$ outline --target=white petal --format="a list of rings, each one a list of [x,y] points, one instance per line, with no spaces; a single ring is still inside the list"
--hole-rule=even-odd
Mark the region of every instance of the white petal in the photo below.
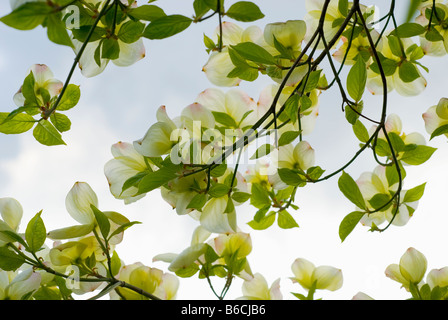
[[[317,284],[316,289],[323,289],[332,291],[336,291],[342,287],[343,281],[342,270],[329,266],[319,266],[314,270],[313,275],[313,280],[317,280]]]
[[[315,152],[312,148],[309,143],[305,141],[301,141],[295,146],[294,151],[294,157],[297,162],[302,170],[306,170],[309,168],[314,166],[315,160]]]
[[[219,198],[214,198],[208,201],[208,202],[204,207],[200,219],[201,226],[202,226],[209,231],[215,233],[230,233],[234,232],[231,221],[233,213],[224,213],[227,205],[227,196]]]
[[[98,208],[98,201],[97,196],[90,186],[84,182],[76,182],[68,194],[65,201],[67,210],[71,217],[80,223],[85,225],[94,223],[95,219],[93,212],[91,208],[91,204]]]
[[[200,93],[196,99],[196,101],[212,111],[221,112],[226,112],[225,101],[225,93],[221,90],[217,88],[209,88]]]
[[[3,220],[13,230],[17,231],[19,227],[20,222],[23,215],[23,209],[20,203],[16,200],[12,198],[0,198],[0,213]]]
[[[129,44],[125,43],[121,41],[118,41],[120,49],[119,59],[112,60],[115,65],[124,67],[129,66],[144,58],[146,54],[144,44],[141,38],[139,40],[133,43]]]

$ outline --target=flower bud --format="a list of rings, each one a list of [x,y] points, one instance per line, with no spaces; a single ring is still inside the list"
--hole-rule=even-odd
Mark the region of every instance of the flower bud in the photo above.
[[[408,281],[412,283],[418,284],[423,278],[426,272],[427,266],[427,261],[425,257],[422,253],[417,250],[413,248],[409,248],[403,255],[400,260],[399,267],[400,272],[403,277]]]

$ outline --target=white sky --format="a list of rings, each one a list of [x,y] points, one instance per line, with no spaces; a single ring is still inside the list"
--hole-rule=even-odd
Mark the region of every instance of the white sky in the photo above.
[[[117,249],[120,256],[127,264],[140,261],[147,265],[167,270],[166,263],[152,263],[153,256],[161,253],[181,251],[189,245],[192,233],[197,223],[187,216],[178,216],[161,198],[158,192],[151,193],[137,203],[126,206],[110,194],[103,170],[104,164],[111,158],[110,146],[119,141],[131,142],[141,137],[155,120],[155,111],[161,105],[166,105],[170,116],[176,117],[182,108],[190,104],[202,90],[212,87],[201,70],[207,59],[202,40],[203,33],[210,35],[218,22],[214,20],[190,27],[185,33],[163,41],[145,41],[147,57],[131,67],[119,68],[112,64],[98,77],[85,79],[76,71],[71,83],[81,85],[82,97],[79,105],[67,113],[72,121],[72,130],[62,136],[68,145],[50,148],[39,145],[34,139],[31,132],[17,136],[0,135],[0,197],[15,197],[25,209],[21,232],[32,216],[43,208],[43,218],[49,230],[76,224],[65,210],[65,196],[76,181],[87,181],[98,195],[101,210],[114,210],[143,223],[128,230],[122,243]],[[301,208],[293,214],[301,228],[284,231],[275,226],[264,232],[253,231],[245,224],[255,215],[255,209],[248,206],[238,208],[239,225],[243,232],[251,232],[254,247],[249,259],[253,271],[263,274],[269,283],[281,277],[281,290],[285,299],[294,299],[290,292],[304,292],[302,288],[291,283],[291,265],[296,258],[303,257],[317,265],[329,265],[343,269],[344,286],[336,292],[321,291],[316,295],[325,299],[350,299],[360,290],[377,299],[401,299],[410,297],[400,285],[385,277],[384,271],[389,264],[397,263],[407,248],[412,246],[426,255],[429,269],[448,266],[448,254],[445,247],[448,208],[446,195],[448,174],[445,168],[448,152],[445,138],[437,138],[429,144],[439,149],[430,161],[420,167],[407,169],[406,190],[428,181],[425,195],[421,201],[415,215],[404,228],[392,227],[383,234],[372,233],[359,225],[342,245],[338,236],[338,226],[343,217],[355,208],[338,190],[337,177],[330,181],[308,187],[298,193],[296,203]],[[22,83],[28,68],[35,63],[47,64],[58,79],[64,81],[74,57],[70,49],[50,43],[41,28],[26,32],[20,32],[0,24],[0,111],[10,111],[15,108],[12,98]],[[335,90],[321,95],[319,116],[315,132],[306,138],[316,151],[316,163],[329,172],[343,165],[357,151],[357,143],[340,110],[340,100]],[[427,90],[418,97],[406,98],[390,94],[390,111],[401,115],[406,133],[417,131],[427,136],[421,115],[446,93],[445,71],[448,66],[447,58],[424,58],[424,64],[430,68]],[[304,2],[288,0],[259,0],[258,4],[266,16],[258,25],[290,19],[302,19],[305,15]],[[181,279],[178,299],[213,299],[214,297],[205,280]],[[164,0],[159,3],[169,14],[180,13],[192,15],[191,1]],[[369,154],[364,154],[348,171],[356,180],[363,171],[373,171],[375,166]],[[271,82],[266,77],[255,83],[244,83],[239,87],[246,91],[256,100],[262,88]],[[379,97],[368,97],[366,101],[368,113],[374,115],[380,111]],[[231,299],[241,296],[241,280],[236,279],[226,298]],[[0,16],[10,12],[8,1],[0,1]],[[374,1],[380,7],[389,1]]]

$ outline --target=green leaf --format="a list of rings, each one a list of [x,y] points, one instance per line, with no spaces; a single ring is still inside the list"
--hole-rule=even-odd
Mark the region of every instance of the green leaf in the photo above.
[[[228,79],[229,78],[239,78],[239,79],[251,82],[256,80],[257,79],[259,75],[258,70],[250,67],[235,67],[232,71],[227,74]]]
[[[285,103],[285,112],[288,116],[291,122],[291,123],[295,123],[297,121],[298,117],[299,102],[301,101],[301,97],[297,94],[293,94],[295,95],[290,96]]]
[[[349,11],[348,4],[348,0],[339,0],[338,7],[340,13],[345,17],[348,15],[348,9]]]
[[[224,184],[218,183],[211,187],[209,191],[208,192],[209,195],[214,198],[218,198],[224,196],[229,193],[230,189],[230,187],[229,186]]]
[[[393,75],[398,67],[398,65],[397,61],[387,58],[379,52],[378,53],[378,54],[383,71],[385,75],[385,76],[389,76]],[[380,74],[381,73],[377,62],[376,59],[374,63],[370,65],[370,69],[374,72],[378,74]]]
[[[50,41],[60,45],[70,46],[68,47],[74,48],[73,44],[67,31],[65,23],[62,20],[62,14],[61,12],[49,15],[45,22],[47,29],[47,35]]]
[[[141,224],[141,222],[137,221],[134,221],[130,222],[123,224],[120,226],[114,231],[109,235],[109,239],[113,237],[118,234],[122,233],[123,232],[130,227],[136,224]]]
[[[363,101],[358,101],[360,102],[354,105],[350,105],[345,108],[345,116],[348,122],[353,125],[357,122],[364,108],[364,106]]]
[[[401,58],[401,56],[402,58],[404,53],[402,50],[402,46],[400,43],[401,40],[397,37],[393,35],[390,35],[387,37],[389,46],[392,53],[394,55]]]
[[[287,131],[282,134],[278,142],[278,145],[281,146],[287,145],[291,143],[300,135],[301,131]]]
[[[438,136],[443,135],[448,133],[448,124],[446,125],[444,125],[436,129],[431,135],[430,140]]]
[[[211,170],[210,175],[215,178],[223,176],[227,170],[227,165],[226,163],[222,163],[220,164]]]
[[[9,113],[4,112],[0,112],[0,132],[6,134],[20,134],[28,131],[34,126],[35,122],[34,118],[28,114],[20,113],[16,115],[11,119],[4,123],[3,122],[8,118]]]
[[[189,27],[192,23],[192,19],[182,15],[169,15],[157,19],[152,21],[146,28],[143,33],[143,36],[149,39],[162,39],[170,37],[183,31]]]
[[[57,110],[61,111],[65,111],[69,110],[77,105],[79,101],[81,96],[81,92],[79,86],[73,84],[69,84],[60,102],[57,107]]]
[[[434,28],[431,28],[425,35],[426,40],[431,41],[429,42],[434,42],[443,41],[444,39],[445,38],[441,35],[439,31]]]
[[[147,174],[140,182],[138,186],[138,191],[137,195],[149,192],[157,188],[158,188],[177,177],[177,173],[178,167],[176,166],[169,166],[167,167],[163,167],[156,171]]]
[[[279,227],[283,229],[285,229],[298,228],[299,226],[291,215],[285,210],[282,210],[278,212],[278,220],[277,222]]]
[[[236,192],[232,193],[232,199],[239,203],[243,203],[249,200],[251,196],[251,194],[250,193],[242,192]]]
[[[225,207],[224,213],[228,214],[229,213],[235,212],[235,207],[233,201],[231,197],[228,197],[226,208]]]
[[[105,214],[98,209],[92,204],[90,206],[94,214],[101,233],[104,239],[107,239],[108,235],[109,235],[111,226],[109,220]]]
[[[365,127],[361,121],[357,120],[353,126],[353,131],[358,140],[364,143],[366,143],[370,138],[367,128]]]
[[[309,74],[309,76],[305,76],[305,78],[308,77],[306,83],[305,88],[303,92],[306,93],[308,93],[317,88],[318,86],[322,71],[323,70],[317,70],[319,71],[314,71]]]
[[[347,215],[342,221],[339,227],[339,236],[342,242],[346,239],[349,234],[353,231],[356,226],[360,221],[365,214],[364,212],[360,212],[356,211]]]
[[[407,191],[403,199],[404,204],[405,203],[408,202],[412,202],[420,200],[424,193],[426,185],[426,183],[423,183],[423,184],[408,190]]]
[[[265,144],[263,145],[257,149],[255,153],[251,156],[250,160],[258,159],[267,155],[273,150],[273,146],[269,144]]]
[[[202,17],[206,13],[211,10],[210,9],[209,6],[202,0],[194,0],[193,5],[194,10],[195,14],[195,18],[198,19]]]
[[[347,89],[350,96],[357,102],[361,100],[365,90],[367,78],[367,74],[366,65],[362,57],[358,56],[356,63],[352,66],[349,72],[347,79]]]
[[[45,242],[46,238],[46,229],[43,221],[41,217],[42,210],[34,216],[29,222],[27,226],[25,234],[25,238],[28,244],[29,248],[31,252],[36,252],[42,247]]]
[[[50,231],[47,235],[48,238],[54,240],[62,240],[75,238],[82,237],[90,233],[94,229],[94,225],[92,224],[88,224],[90,225],[77,225],[63,228]]]
[[[390,33],[400,38],[408,38],[421,35],[422,34],[426,31],[425,27],[417,23],[405,23],[397,27],[394,31]]]
[[[360,190],[358,186],[351,176],[346,173],[344,171],[338,181],[338,184],[339,188],[345,196],[347,198],[358,207],[363,209],[367,209],[366,206],[365,201]]]
[[[218,112],[212,111],[212,113],[216,121],[217,122],[229,128],[235,128],[237,127],[237,123],[236,122],[231,116],[226,113],[222,112]]]
[[[43,23],[47,15],[52,12],[52,8],[45,2],[28,2],[19,7],[13,11],[9,14],[1,18],[0,17],[0,21],[9,26],[16,29],[21,30],[30,30],[35,28]]]
[[[230,47],[233,49],[244,58],[246,59],[260,64],[275,65],[276,63],[275,59],[270,53],[260,46],[252,42],[244,42]]]
[[[264,18],[264,14],[263,14],[258,6],[254,3],[246,1],[239,1],[230,6],[230,7],[225,14],[229,17],[238,21],[246,22],[250,22],[258,20]]]
[[[141,6],[136,8],[132,8],[127,11],[128,15],[138,20],[149,21],[153,21],[162,17],[166,16],[166,15],[163,10],[157,6],[153,5],[143,5]]]
[[[6,271],[15,271],[25,263],[25,259],[23,257],[9,249],[8,247],[4,246],[5,247],[0,247],[0,269]]]
[[[399,182],[400,178],[398,174],[396,166],[387,166],[386,169],[386,176],[389,186],[393,186],[395,184]],[[406,175],[405,169],[403,167],[401,163],[402,162],[399,162],[400,170],[402,179],[404,179]]]
[[[145,24],[142,23],[138,21],[134,21],[130,20],[122,25],[119,30],[117,37],[123,42],[129,44],[133,43],[140,39],[141,36],[145,28]]]
[[[257,184],[252,184],[251,191],[252,197],[251,195],[250,204],[259,209],[266,207],[271,205],[271,200],[269,197],[267,190],[262,187],[261,185]]]
[[[113,38],[107,38],[102,40],[102,43],[101,58],[106,59],[115,60],[119,58],[120,52],[120,48],[119,44],[117,40]]]
[[[202,209],[204,206],[207,200],[207,195],[205,194],[196,194],[187,206],[187,209],[195,209],[199,211],[202,211]]]
[[[386,203],[387,203],[390,201],[391,197],[389,194],[385,194],[379,193],[377,194],[375,194],[369,201],[370,205],[376,210],[379,210],[381,207],[381,212],[385,211],[390,207],[392,203],[389,203],[386,207]]]
[[[275,223],[276,214],[275,212],[271,212],[268,214],[259,220],[261,221],[259,221],[253,220],[249,222],[248,223],[248,224],[252,229],[257,230],[264,230],[268,228],[273,225],[274,221]]]
[[[311,168],[307,169],[307,173],[306,173],[310,180],[311,179],[313,181],[317,180],[322,176],[325,171],[321,167],[317,166],[313,167],[309,167]]]
[[[65,132],[70,130],[71,126],[71,122],[69,118],[66,115],[59,113],[54,112],[50,117],[50,119],[53,124],[59,132]]]
[[[399,69],[399,76],[402,81],[403,79],[403,82],[408,83],[412,82],[420,77],[420,75],[416,66],[411,62],[404,60],[400,66]]]
[[[77,29],[73,29],[71,30],[73,37],[77,40],[81,42],[85,42],[87,39],[93,26],[94,25],[82,25]],[[104,28],[96,26],[92,34],[90,35],[89,42],[92,42],[97,41],[101,39],[107,34],[107,30]]]
[[[61,135],[53,125],[47,120],[40,120],[37,124],[33,132],[33,135],[38,142],[44,145],[48,146],[61,145],[65,145],[65,143],[62,139]]]
[[[410,165],[419,165],[424,163],[428,160],[430,159],[433,154],[437,149],[435,148],[423,145],[418,145],[415,149],[404,152],[400,160]]]
[[[126,180],[123,185],[122,188],[122,193],[132,187],[138,187],[139,182],[149,173],[146,171],[142,172],[140,172]]]
[[[288,48],[284,46],[281,42],[279,42],[275,36],[273,36],[274,46],[280,54],[279,57],[284,59],[293,60],[294,58],[294,52],[292,48]]]
[[[35,87],[35,78],[33,72],[30,72],[24,80],[21,90],[27,104],[35,105],[39,105],[39,102],[36,96]]]
[[[304,178],[294,171],[290,169],[286,168],[280,168],[279,170],[278,168],[278,173],[282,181],[288,185],[293,186],[302,186],[306,184],[306,180]]]

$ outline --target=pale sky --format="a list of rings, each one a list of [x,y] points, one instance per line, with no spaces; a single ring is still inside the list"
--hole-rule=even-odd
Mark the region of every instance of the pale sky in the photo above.
[[[110,64],[102,74],[93,78],[84,78],[77,69],[71,83],[81,85],[82,98],[78,106],[67,113],[72,121],[72,130],[62,135],[68,146],[46,147],[36,142],[30,132],[17,136],[0,135],[0,197],[12,197],[21,202],[25,211],[20,231],[24,231],[27,223],[40,209],[48,231],[76,224],[65,209],[65,196],[76,181],[88,182],[98,195],[100,209],[117,211],[130,218],[144,223],[128,230],[117,251],[126,264],[138,262],[167,271],[168,265],[162,262],[152,263],[152,258],[157,254],[169,252],[179,253],[189,245],[196,222],[187,216],[178,216],[156,191],[128,207],[111,195],[103,172],[104,165],[111,157],[110,146],[119,141],[131,142],[140,138],[154,121],[157,107],[166,105],[169,116],[175,117],[205,89],[212,87],[201,70],[208,57],[202,42],[203,33],[211,35],[218,21],[212,19],[204,23],[191,26],[186,32],[163,41],[145,41],[146,58],[126,69]],[[318,265],[330,265],[343,270],[344,286],[336,292],[319,291],[315,296],[327,299],[351,299],[359,290],[377,299],[402,299],[410,297],[399,284],[385,277],[384,271],[389,264],[397,263],[407,248],[414,247],[428,258],[428,270],[448,266],[448,253],[445,248],[448,219],[447,189],[448,172],[445,168],[448,151],[446,139],[440,136],[428,144],[439,149],[428,162],[416,168],[407,167],[406,190],[428,181],[426,191],[413,217],[405,227],[392,227],[382,234],[370,232],[360,224],[342,245],[338,236],[339,222],[355,208],[339,191],[336,178],[304,189],[297,194],[296,203],[301,209],[292,213],[301,228],[281,231],[276,225],[263,232],[253,231],[246,224],[257,211],[249,206],[238,207],[239,228],[250,233],[253,241],[253,251],[249,257],[252,270],[265,276],[269,284],[279,278],[284,299],[295,299],[289,292],[305,292],[298,284],[293,285],[287,277],[292,277],[291,264],[300,256]],[[47,64],[60,81],[64,81],[75,57],[71,49],[51,44],[41,28],[21,33],[0,23],[0,112],[7,112],[15,108],[12,98],[21,85],[29,67],[36,63]],[[307,139],[316,151],[316,164],[330,172],[345,163],[356,152],[358,145],[340,109],[340,99],[335,89],[321,95],[319,115],[315,131]],[[418,131],[428,138],[421,115],[431,106],[436,104],[446,91],[445,74],[448,64],[447,56],[440,58],[426,58],[422,61],[430,70],[427,89],[418,97],[407,98],[391,93],[389,113],[398,113],[402,119],[404,132]],[[259,0],[258,4],[267,17],[255,23],[263,27],[266,23],[304,18],[304,2],[288,0]],[[181,279],[178,299],[215,299],[206,281],[195,278]],[[157,2],[168,13],[193,14],[190,1],[163,0]],[[363,171],[373,171],[375,165],[367,152],[348,171],[356,180]],[[271,81],[264,77],[254,83],[242,83],[240,87],[257,100],[260,92]],[[380,97],[367,96],[365,110],[370,114],[378,113]],[[231,299],[241,296],[241,279],[236,279],[226,298]],[[10,11],[8,1],[1,1],[0,8],[1,17]],[[385,1],[375,1],[386,13]],[[251,24],[237,23],[245,28]]]

